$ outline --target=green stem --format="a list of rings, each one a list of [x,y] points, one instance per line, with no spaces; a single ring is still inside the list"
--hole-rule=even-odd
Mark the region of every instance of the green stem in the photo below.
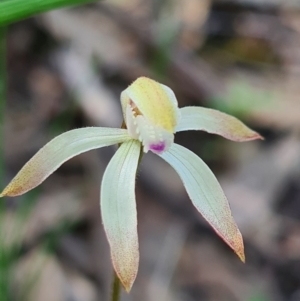
[[[115,272],[113,274],[113,281],[112,288],[111,301],[119,301],[121,288],[120,280],[119,279]]]
[[[1,2],[0,0],[0,26],[2,26],[10,24],[43,12],[68,6],[71,6],[83,4],[95,1],[96,0],[4,0]]]
[[[4,183],[4,146],[4,119],[5,115],[6,95],[6,28],[2,27],[0,27],[0,187],[2,187]]]

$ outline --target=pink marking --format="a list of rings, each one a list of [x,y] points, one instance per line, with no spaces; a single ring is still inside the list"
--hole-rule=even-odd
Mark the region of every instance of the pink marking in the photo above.
[[[157,144],[151,144],[149,148],[154,152],[159,153],[163,152],[165,149],[165,143],[163,142],[161,142]]]

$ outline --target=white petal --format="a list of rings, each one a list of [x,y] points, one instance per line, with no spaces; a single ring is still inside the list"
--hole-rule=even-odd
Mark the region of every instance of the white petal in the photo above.
[[[178,107],[178,102],[176,97],[172,89],[165,85],[161,84],[162,88],[164,89],[168,96],[170,100],[173,104],[176,109],[175,111],[177,123],[179,123],[181,115],[180,110]]]
[[[60,166],[66,161],[75,156],[81,153],[94,149],[119,143],[131,139],[128,134],[127,130],[121,129],[94,127],[87,127],[73,130],[63,133],[52,140],[42,148],[29,160],[3,191],[0,195],[0,197],[7,196],[16,196],[24,193],[34,188],[40,184]]]
[[[115,271],[127,291],[130,291],[132,285],[136,277],[138,269],[139,257],[139,253],[137,229],[137,219],[135,193],[135,179],[141,147],[140,141],[132,140],[122,144],[110,162],[104,174],[101,186],[101,209],[102,219],[111,250],[111,255]]]
[[[189,130],[201,130],[205,131],[209,133],[220,135],[230,140],[239,142],[252,140],[259,139],[263,139],[258,133],[252,130],[235,117],[229,115],[216,110],[200,107],[185,107],[180,109],[181,117],[179,122],[176,128],[176,132],[184,131]]]
[[[244,250],[242,237],[235,222],[234,222],[228,202],[217,180],[214,175],[208,167],[199,157],[189,150],[177,144],[173,144],[168,151],[158,156],[160,156],[174,168],[181,178],[189,196],[196,208],[214,229],[221,238],[235,251],[242,261],[244,261]]]

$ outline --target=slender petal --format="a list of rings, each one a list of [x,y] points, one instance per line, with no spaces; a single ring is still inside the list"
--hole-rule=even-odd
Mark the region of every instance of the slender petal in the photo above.
[[[3,191],[0,195],[0,197],[7,196],[15,196],[20,195],[36,187],[41,183],[67,160],[81,153],[94,149],[119,143],[131,139],[125,130],[121,129],[94,127],[89,127],[69,131],[58,136],[52,140],[37,152],[25,165]]]
[[[173,167],[179,175],[183,182],[188,194],[196,208],[214,229],[217,233],[235,252],[240,258],[244,262],[245,259],[243,241],[241,234],[236,224],[233,219],[228,202],[217,180],[212,172],[202,160],[191,151],[177,144],[173,144],[169,150],[159,156],[161,157]]]
[[[116,272],[124,287],[129,292],[136,277],[138,269],[139,257],[139,253],[137,229],[137,219],[135,195],[135,179],[141,147],[141,143],[135,139],[122,144],[110,162],[104,174],[101,186],[101,209],[102,219],[107,237],[110,245],[112,261]]]
[[[237,141],[237,142],[248,141],[258,139],[264,139],[258,133],[252,130],[235,117],[226,114],[216,110],[200,107],[185,107],[180,109],[181,114],[181,118],[175,132],[190,130],[201,130],[205,131],[209,133],[220,135],[230,140]]]

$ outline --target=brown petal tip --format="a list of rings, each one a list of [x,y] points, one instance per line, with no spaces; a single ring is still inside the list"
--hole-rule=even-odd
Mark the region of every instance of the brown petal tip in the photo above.
[[[128,281],[123,279],[118,276],[120,281],[122,284],[122,285],[127,293],[130,293],[133,283],[132,281]]]
[[[253,136],[253,140],[260,139],[261,140],[265,140],[265,138],[258,133],[256,132],[254,133],[257,134]]]
[[[245,256],[244,252],[239,252],[241,253],[236,253],[237,255],[244,264],[245,262]]]

